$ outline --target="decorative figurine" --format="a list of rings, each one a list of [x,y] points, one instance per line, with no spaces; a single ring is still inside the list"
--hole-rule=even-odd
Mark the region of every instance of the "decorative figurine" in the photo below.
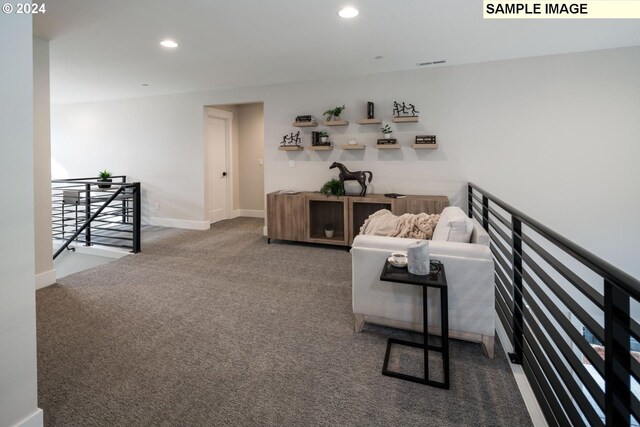
[[[334,162],[329,169],[337,168],[340,170],[339,177],[340,182],[342,187],[343,194],[345,194],[344,181],[351,180],[355,180],[361,185],[362,189],[359,195],[362,197],[366,195],[367,185],[367,172],[369,175],[368,182],[370,183],[373,175],[371,171],[356,171],[352,172],[347,169],[342,163]]]
[[[374,103],[372,102],[367,102],[367,119],[374,119]]]
[[[292,134],[283,136],[283,139],[280,145],[281,146],[299,146],[300,144],[300,131],[298,131],[295,135],[292,131]]]
[[[396,118],[405,117],[417,117],[417,113],[420,113],[415,108],[414,104],[410,104],[407,106],[404,101],[400,104],[394,100],[394,106],[393,113]]]

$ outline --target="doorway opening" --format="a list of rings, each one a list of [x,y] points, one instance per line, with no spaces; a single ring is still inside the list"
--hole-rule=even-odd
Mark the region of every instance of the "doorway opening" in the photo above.
[[[264,145],[264,106],[262,102],[254,103],[214,105],[205,107],[205,141],[204,148],[205,170],[205,218],[211,223],[240,216],[265,218],[264,173],[263,167]]]

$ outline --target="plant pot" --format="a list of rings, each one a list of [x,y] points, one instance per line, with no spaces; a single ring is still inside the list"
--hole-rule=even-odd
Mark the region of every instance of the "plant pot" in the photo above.
[[[111,184],[98,184],[98,187],[102,189],[106,189],[111,188]],[[106,179],[98,179],[98,182],[112,182],[112,179],[110,178]]]
[[[334,121],[339,121],[341,120],[340,117],[335,116],[331,119]]]
[[[391,133],[385,133],[384,136],[385,139],[390,139],[391,137]]]
[[[328,139],[328,137],[321,137],[320,139],[322,143],[326,143]]]
[[[334,230],[333,229],[329,230],[325,229],[324,232],[325,230],[325,236],[328,238],[333,238],[334,234]]]

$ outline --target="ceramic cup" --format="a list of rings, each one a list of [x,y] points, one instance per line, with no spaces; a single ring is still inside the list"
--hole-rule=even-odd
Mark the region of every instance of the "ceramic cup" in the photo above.
[[[407,254],[404,252],[393,252],[391,255],[393,261],[398,264],[406,264],[407,262]]]

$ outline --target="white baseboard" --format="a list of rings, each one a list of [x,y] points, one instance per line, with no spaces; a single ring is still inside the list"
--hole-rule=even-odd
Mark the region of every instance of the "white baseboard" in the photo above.
[[[239,210],[234,210],[232,213],[231,218],[244,217],[260,218],[264,218],[265,216],[264,210],[257,210],[237,209]]]
[[[143,221],[145,224],[157,226],[186,229],[199,230],[210,230],[210,221],[201,221],[185,220],[168,218],[148,217]]]
[[[21,421],[17,423],[14,427],[43,427],[43,411],[39,408],[37,408],[37,411],[32,414],[28,417]]]
[[[263,236],[268,236],[268,230],[267,226],[264,226],[263,229]]]
[[[131,254],[130,250],[128,249],[114,247],[95,245],[89,246],[85,246],[81,244],[73,244],[69,245],[75,249],[75,253],[91,255],[115,259],[118,259]],[[57,241],[52,244],[55,251],[63,245]]]
[[[522,366],[508,362],[526,406],[534,426],[539,427],[548,427],[548,424],[540,407],[533,391],[527,379]],[[496,312],[496,331],[505,353],[505,354],[509,360],[508,353],[513,351],[505,330],[501,323],[500,319]]]
[[[56,274],[54,269],[41,273],[35,275],[35,286],[36,290],[49,286],[56,283]]]

